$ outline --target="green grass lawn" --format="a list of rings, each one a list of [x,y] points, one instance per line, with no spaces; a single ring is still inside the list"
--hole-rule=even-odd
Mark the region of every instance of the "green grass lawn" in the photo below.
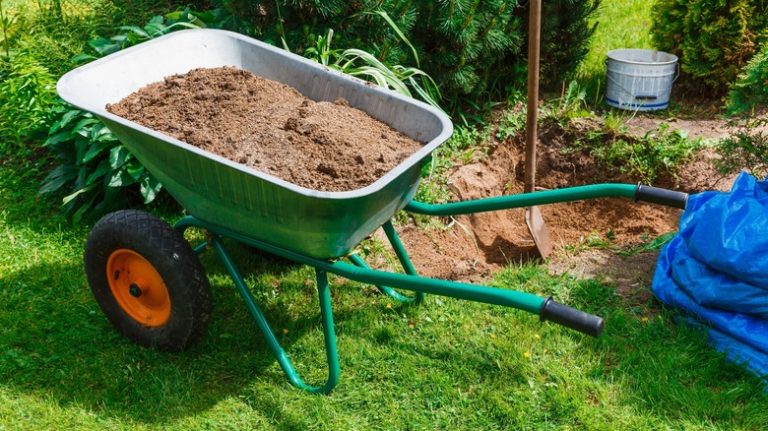
[[[114,331],[90,294],[82,268],[82,251],[89,226],[73,226],[55,212],[59,202],[38,197],[37,190],[47,168],[19,157],[0,157],[0,430],[228,430],[275,429],[300,430],[567,429],[686,429],[759,430],[768,428],[768,398],[760,381],[709,348],[703,334],[674,324],[672,316],[652,302],[628,302],[614,295],[613,286],[595,281],[548,276],[545,267],[530,264],[507,268],[495,277],[495,284],[550,296],[606,318],[607,327],[601,339],[589,338],[514,310],[430,296],[422,307],[399,306],[365,286],[332,277],[342,373],[340,386],[329,396],[315,396],[290,387],[220,264],[211,255],[202,255],[214,293],[214,310],[207,333],[189,350],[175,355],[137,347]],[[323,342],[312,271],[231,245],[259,301],[304,378],[313,383],[325,378]],[[624,30],[631,37],[630,24],[620,25],[613,4],[649,9],[643,2],[605,2],[597,41],[607,47],[625,46],[611,39]],[[162,0],[115,1],[135,14],[143,11],[133,3],[162,5]],[[83,3],[98,5],[98,0],[67,0],[65,6]],[[593,52],[588,64],[602,66],[598,52]],[[171,221],[180,216],[165,210],[162,216]],[[20,7],[23,0],[3,4]]]
[[[535,316],[505,308],[432,297],[421,307],[400,306],[364,287],[336,278],[332,280],[342,368],[342,382],[330,396],[309,395],[289,386],[220,265],[209,256],[203,256],[215,297],[214,312],[206,335],[189,350],[179,354],[162,353],[133,345],[112,329],[92,298],[82,270],[81,254],[88,227],[72,227],[54,213],[56,203],[35,196],[42,169],[33,163],[6,159],[0,170],[0,430],[207,429],[573,429],[765,429],[768,425],[768,400],[759,381],[709,348],[701,334],[673,324],[667,312],[658,312],[654,303],[627,303],[615,296],[611,285],[547,275],[544,266],[511,267],[498,274],[495,283],[541,294],[552,294],[564,302],[604,316],[608,321],[603,338],[593,339],[550,324],[541,324]],[[325,377],[317,299],[311,271],[233,246],[259,300],[305,378],[317,382]]]

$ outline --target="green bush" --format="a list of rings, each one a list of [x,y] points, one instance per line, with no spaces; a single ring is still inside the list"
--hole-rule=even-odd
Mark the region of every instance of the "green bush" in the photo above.
[[[758,54],[753,57],[745,67],[735,83],[732,86],[728,96],[727,111],[730,115],[748,112],[759,106],[768,104],[768,44],[766,44]]]
[[[76,109],[65,110],[57,121],[51,126],[49,137],[43,145],[55,153],[60,162],[48,175],[43,182],[40,193],[51,193],[65,190],[68,194],[62,200],[64,212],[77,223],[88,212],[96,216],[122,207],[137,195],[135,189],[137,185],[144,204],[152,202],[160,191],[161,186],[102,123],[90,114]]]
[[[601,128],[594,128],[584,133],[578,133],[582,136],[569,145],[569,151],[585,151],[591,155],[599,167],[605,172],[611,174],[621,174],[636,178],[645,184],[653,184],[659,177],[668,176],[673,178],[677,176],[677,171],[684,162],[691,159],[702,146],[702,139],[689,139],[684,131],[677,129],[672,130],[668,124],[662,123],[657,130],[648,132],[642,137],[638,137],[613,130],[606,125]]]
[[[715,161],[715,167],[724,175],[729,175],[742,170],[747,170],[753,175],[763,180],[768,178],[768,134],[764,130],[768,123],[767,119],[755,119],[745,122],[734,135],[721,140],[717,145],[716,150],[721,157]]]
[[[318,38],[331,27],[340,35],[338,45],[357,48],[371,53],[385,64],[414,64],[434,78],[449,101],[479,103],[485,100],[505,99],[511,88],[524,88],[526,75],[526,30],[523,22],[527,14],[527,3],[514,0],[445,0],[436,2],[403,0],[364,0],[349,2],[334,0],[281,0],[275,1],[219,0],[219,4],[233,16],[228,25],[234,29],[300,53],[314,46]],[[543,17],[543,69],[545,81],[558,82],[570,75],[587,51],[588,39],[594,29],[586,22],[599,4],[599,0],[553,0],[545,3]],[[385,11],[415,49],[402,42],[403,38],[384,20],[378,11]]]
[[[589,25],[589,21],[595,14],[600,6],[600,0],[543,0],[542,8],[541,75],[542,84],[546,87],[560,89],[560,84],[573,78],[576,70],[589,52],[589,42],[597,27],[597,23]],[[528,12],[527,8],[518,10]]]
[[[82,49],[82,39],[88,36],[94,24],[85,16],[62,17],[60,1],[42,1],[36,4],[19,2],[12,11],[0,1],[0,154],[18,153],[23,154],[34,150],[33,146],[21,145],[42,138],[56,115],[54,111],[56,98],[55,82],[58,77],[71,68],[71,57]]]
[[[653,12],[653,22],[652,33],[654,42],[659,49],[679,56],[683,73],[688,76],[684,83],[689,89],[702,93],[724,94],[730,84],[734,82],[740,70],[755,53],[758,46],[768,39],[768,0],[659,0]]]
[[[55,98],[55,80],[53,76],[45,66],[34,59],[24,55],[17,55],[10,60],[4,59],[0,60],[0,154],[5,154],[12,150],[18,149],[21,144],[37,132],[45,129],[51,117],[50,108]]]
[[[58,163],[43,181],[40,193],[67,193],[62,202],[62,210],[76,222],[87,215],[94,217],[124,206],[132,201],[142,201],[147,204],[155,200],[163,188],[101,122],[90,114],[70,107],[60,101],[56,111],[56,119],[50,127],[47,140],[42,144],[56,155]],[[122,26],[119,33],[110,37],[96,37],[88,42],[89,52],[78,55],[76,61],[86,61],[110,54],[124,48],[178,29],[204,26],[201,15],[186,9],[161,16],[156,16],[143,26]]]

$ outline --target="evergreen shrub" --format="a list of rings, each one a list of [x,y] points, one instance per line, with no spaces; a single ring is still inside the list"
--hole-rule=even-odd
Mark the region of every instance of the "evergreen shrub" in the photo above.
[[[719,95],[725,92],[730,84],[734,82],[739,72],[756,52],[758,47],[768,39],[768,0],[658,0],[653,13],[652,37],[658,49],[680,56],[681,71],[685,74],[684,86],[701,94]]]
[[[753,57],[745,67],[735,83],[732,86],[728,97],[727,110],[729,114],[739,114],[748,113],[760,106],[768,106],[768,45],[765,45],[758,54]]]
[[[230,13],[232,18],[229,24],[238,30],[301,54],[314,45],[317,38],[332,28],[337,36],[336,46],[340,48],[357,48],[370,52],[385,63],[417,66],[434,78],[450,105],[462,101],[481,102],[485,100],[503,99],[514,89],[525,88],[527,51],[526,46],[528,2],[513,0],[442,0],[438,1],[390,0],[279,0],[275,1],[219,0],[219,5]],[[589,22],[601,0],[552,0],[544,2],[542,24],[542,76],[545,84],[558,88],[561,81],[569,78],[588,50],[588,41],[595,29]],[[385,11],[415,48],[415,54],[391,26],[386,23],[379,11]]]

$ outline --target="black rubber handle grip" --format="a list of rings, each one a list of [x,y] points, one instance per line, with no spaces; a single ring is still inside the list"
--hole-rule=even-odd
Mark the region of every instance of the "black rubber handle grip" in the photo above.
[[[591,336],[595,337],[599,336],[604,326],[604,321],[601,317],[595,316],[556,302],[550,296],[545,302],[541,310],[541,317],[542,321],[551,321]]]
[[[686,208],[688,197],[688,193],[679,192],[666,189],[643,185],[637,185],[635,196],[636,201],[641,201],[654,203],[662,205],[684,209]]]

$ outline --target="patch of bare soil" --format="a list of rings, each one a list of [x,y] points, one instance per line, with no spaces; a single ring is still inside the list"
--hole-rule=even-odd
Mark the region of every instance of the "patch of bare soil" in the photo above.
[[[656,254],[648,253],[622,259],[612,251],[591,249],[576,255],[566,251],[584,243],[589,236],[597,234],[602,238],[609,238],[614,246],[627,247],[644,243],[649,239],[677,229],[681,210],[616,198],[608,198],[542,206],[541,211],[557,251],[550,261],[551,271],[556,274],[566,271],[579,276],[592,277],[598,274],[617,283],[620,295],[631,296],[638,286],[648,286],[652,277]],[[506,264],[537,259],[537,252],[524,220],[524,208],[455,217],[446,230],[420,229],[410,226],[402,227],[400,233],[417,267],[424,275],[459,280],[482,280]],[[463,200],[523,192],[524,142],[510,141],[495,145],[489,156],[480,161],[455,168],[449,178],[456,200]],[[545,189],[608,182],[638,183],[638,179],[621,174],[604,172],[587,153],[563,151],[568,138],[556,124],[542,127],[538,166],[537,187]],[[734,178],[722,178],[708,161],[714,155],[704,152],[682,169],[680,177],[663,179],[656,185],[692,192],[715,188],[727,189]]]
[[[649,132],[657,130],[662,123],[669,124],[672,128],[686,131],[689,137],[693,138],[714,139],[720,139],[733,135],[738,129],[738,125],[727,119],[721,118],[688,119],[672,118],[663,118],[652,116],[647,116],[640,114],[629,119],[626,124],[628,128],[628,132],[638,136],[642,136]],[[768,125],[763,125],[754,129],[768,132]],[[764,117],[765,113],[760,114]]]
[[[326,191],[342,191],[362,188],[372,183],[423,146],[360,110],[351,107],[342,98],[334,102],[315,102],[301,95],[296,89],[233,67],[209,69],[196,69],[186,74],[167,77],[164,81],[146,86],[116,104],[106,106],[110,112],[237,162],[307,188]]]
[[[578,278],[593,278],[617,285],[616,293],[625,298],[632,298],[638,303],[644,303],[648,301],[652,294],[646,287],[651,285],[655,269],[658,252],[649,252],[628,256],[622,256],[609,249],[586,249],[575,255],[560,253],[548,262],[548,269],[551,274],[558,275],[567,273]]]
[[[728,136],[732,133],[733,129],[728,126],[727,120],[719,119],[700,119],[694,120],[671,118],[667,118],[649,117],[638,115],[627,121],[628,132],[635,135],[642,136],[649,132],[657,130],[661,124],[665,123],[670,125],[673,128],[686,131],[690,138],[719,139]]]
[[[720,157],[712,148],[706,148],[701,151],[678,172],[678,177],[674,180],[680,190],[693,193],[709,190],[713,190],[726,191],[730,189],[735,179],[735,174],[724,175],[720,173],[715,169],[713,163]]]

